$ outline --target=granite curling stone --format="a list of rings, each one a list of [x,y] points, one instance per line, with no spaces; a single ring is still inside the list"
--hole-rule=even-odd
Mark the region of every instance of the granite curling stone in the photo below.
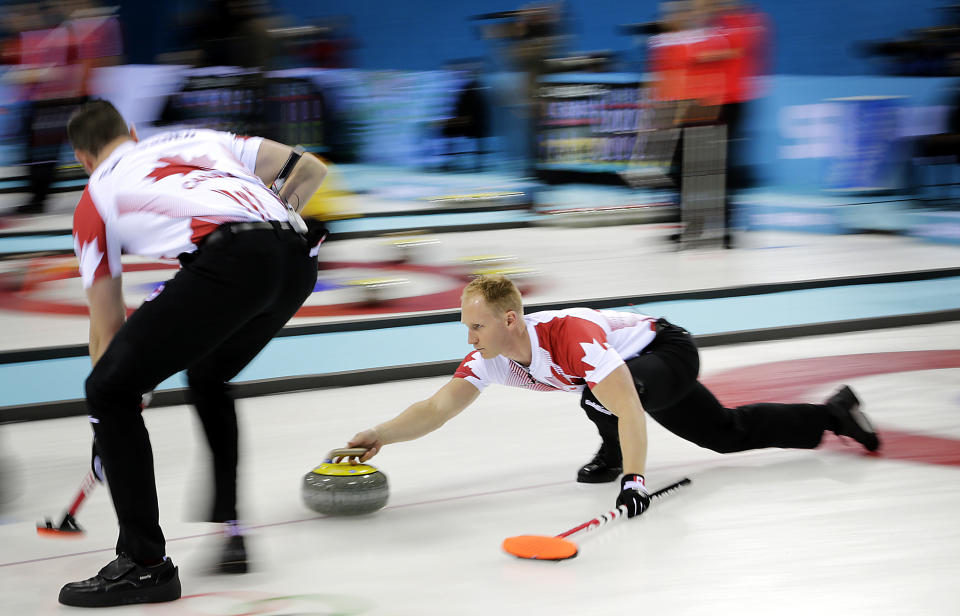
[[[328,515],[360,515],[374,512],[384,507],[388,501],[389,491],[386,475],[373,466],[366,464],[352,464],[347,461],[335,461],[327,460],[303,476],[302,498],[306,506],[317,513]]]

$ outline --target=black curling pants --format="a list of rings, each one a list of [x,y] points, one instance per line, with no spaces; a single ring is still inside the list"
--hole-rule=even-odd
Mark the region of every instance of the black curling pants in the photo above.
[[[181,255],[182,267],[157,296],[142,304],[116,334],[86,381],[86,399],[119,523],[117,550],[140,562],[163,558],[166,543],[160,526],[152,449],[140,410],[141,395],[152,390],[167,377],[186,369],[191,401],[195,406],[213,457],[215,491],[210,521],[236,520],[236,486],[238,451],[237,418],[227,382],[238,374],[297,311],[314,288],[317,274],[316,257],[309,257],[306,242],[292,230],[267,228],[228,233],[222,226],[194,253]]]
[[[824,431],[832,427],[832,418],[826,406],[815,404],[758,403],[728,409],[723,407],[713,394],[697,380],[699,369],[699,354],[691,335],[684,330],[661,319],[657,324],[658,332],[653,342],[637,356],[625,362],[634,378],[643,407],[649,416],[671,432],[702,447],[722,453],[728,453],[769,447],[813,449],[819,445]],[[607,462],[620,464],[617,417],[606,411],[586,387],[581,398],[581,406],[597,427],[603,441]]]

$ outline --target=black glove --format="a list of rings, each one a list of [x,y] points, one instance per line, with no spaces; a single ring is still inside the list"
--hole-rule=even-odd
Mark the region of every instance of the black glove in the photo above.
[[[98,447],[96,439],[93,440],[91,459],[91,468],[97,480],[101,483],[105,483],[105,473],[103,468],[101,456]]]
[[[616,502],[618,507],[622,505],[626,506],[628,519],[641,514],[649,508],[651,500],[648,490],[646,488],[643,475],[635,474],[627,474],[622,477],[621,482],[621,491]]]
[[[322,220],[312,217],[307,217],[303,219],[307,227],[307,231],[304,237],[309,247],[312,249],[322,244],[328,235],[329,231],[325,224]]]

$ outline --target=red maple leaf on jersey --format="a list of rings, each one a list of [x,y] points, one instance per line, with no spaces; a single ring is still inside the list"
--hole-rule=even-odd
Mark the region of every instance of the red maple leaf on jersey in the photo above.
[[[192,158],[188,162],[178,155],[171,157],[163,157],[157,160],[164,165],[157,167],[146,176],[146,178],[154,178],[154,181],[158,181],[168,176],[181,174],[185,175],[198,170],[204,170],[208,171],[213,169],[214,161],[204,155],[198,158]]]

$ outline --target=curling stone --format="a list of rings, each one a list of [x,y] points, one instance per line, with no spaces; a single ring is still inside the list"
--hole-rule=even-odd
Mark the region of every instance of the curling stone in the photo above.
[[[487,269],[495,267],[505,267],[517,261],[517,257],[512,255],[473,255],[469,256],[461,257],[458,261],[460,268],[470,275],[480,269]]]
[[[472,277],[499,275],[511,279],[518,287],[521,283],[521,280],[536,277],[539,271],[531,268],[517,267],[492,267],[490,268],[483,268],[475,269],[471,274]]]
[[[392,261],[399,263],[416,263],[427,264],[436,260],[433,255],[440,243],[438,239],[421,235],[412,235],[408,234],[400,237],[395,237],[389,240]]]
[[[345,287],[359,290],[362,303],[369,305],[378,305],[390,299],[389,295],[397,288],[407,285],[411,282],[407,279],[395,277],[376,277],[374,278],[353,279],[342,282]]]
[[[529,284],[540,275],[540,271],[517,265],[517,257],[512,255],[479,255],[464,257],[459,260],[461,272],[468,278],[474,278],[482,276],[500,275],[510,279],[523,291],[525,286],[529,290]]]
[[[303,480],[301,493],[304,503],[315,512],[327,515],[357,515],[375,512],[386,505],[389,494],[387,479],[385,475],[376,468],[367,464],[353,464],[348,460],[352,457],[357,457],[365,453],[366,449],[338,449],[330,452],[324,462],[306,474]]]

